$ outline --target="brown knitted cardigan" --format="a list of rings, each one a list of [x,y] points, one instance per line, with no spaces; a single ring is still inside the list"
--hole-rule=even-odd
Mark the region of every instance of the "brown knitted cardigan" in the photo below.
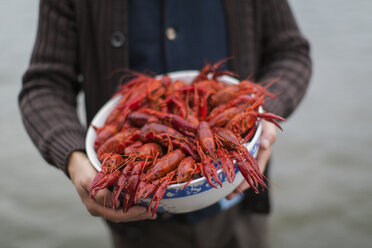
[[[77,150],[84,151],[84,143],[86,128],[79,122],[76,110],[76,96],[82,88],[85,94],[86,116],[88,124],[99,109],[111,96],[117,87],[118,76],[110,76],[115,69],[128,67],[127,19],[127,0],[41,0],[40,13],[37,36],[29,67],[23,77],[23,86],[19,96],[19,103],[24,124],[32,140],[46,161],[66,172],[67,161],[71,153]],[[286,117],[293,112],[305,93],[311,73],[311,64],[309,56],[309,45],[299,31],[286,0],[224,0],[225,5],[230,53],[235,58],[231,63],[231,68],[243,78],[253,74],[255,80],[261,81],[280,76],[280,81],[269,88],[273,92],[282,92],[276,102],[266,102],[266,110]],[[123,45],[113,43],[113,34],[118,31],[125,35]]]

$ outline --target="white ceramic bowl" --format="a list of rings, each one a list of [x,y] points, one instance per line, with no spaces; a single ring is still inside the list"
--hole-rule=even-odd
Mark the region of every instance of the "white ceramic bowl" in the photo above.
[[[157,212],[164,213],[184,213],[198,210],[209,206],[217,202],[222,199],[230,193],[241,183],[244,178],[238,169],[236,167],[236,176],[233,183],[229,183],[221,168],[218,170],[219,178],[222,183],[222,187],[214,188],[208,183],[205,177],[202,177],[194,180],[182,190],[181,189],[184,184],[185,183],[169,185],[164,196],[157,209]],[[98,159],[93,147],[96,136],[96,132],[93,127],[89,127],[86,138],[86,149],[88,157],[94,167],[99,171],[101,164]],[[113,98],[104,105],[96,115],[92,121],[93,126],[102,127],[108,115],[116,105],[120,99],[120,95]],[[260,137],[262,129],[262,122],[260,122],[256,132],[250,143],[244,144],[255,158],[258,151]],[[190,83],[199,72],[200,71],[180,71],[167,74],[174,80],[179,79]],[[222,76],[219,80],[232,84],[236,84],[240,82],[236,79],[228,76]],[[140,204],[147,206],[151,198],[146,199],[141,199]]]

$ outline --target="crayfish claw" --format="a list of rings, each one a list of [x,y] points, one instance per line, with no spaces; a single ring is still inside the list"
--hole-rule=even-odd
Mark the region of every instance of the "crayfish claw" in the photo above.
[[[209,161],[203,161],[201,166],[203,175],[205,176],[209,184],[215,188],[218,188],[218,186],[214,183],[215,182],[221,186],[222,188],[222,183],[219,178],[218,175],[216,167],[212,164],[210,158]],[[212,178],[214,181],[213,183]]]
[[[158,188],[156,190],[152,198],[148,207],[148,211],[150,212],[152,208],[152,216],[155,216],[156,210],[161,200],[164,196],[166,189],[171,182],[172,182],[172,178],[173,178],[176,172],[177,171],[172,171],[164,177]]]

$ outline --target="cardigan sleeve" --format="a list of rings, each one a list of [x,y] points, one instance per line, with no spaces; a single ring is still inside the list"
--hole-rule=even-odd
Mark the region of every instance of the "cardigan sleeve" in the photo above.
[[[39,14],[38,31],[29,67],[23,76],[23,82],[21,91],[18,98],[22,119],[27,132],[45,160],[49,163],[61,169],[67,174],[67,164],[69,157],[73,151],[84,150],[85,129],[78,119],[76,107],[76,97],[80,89],[80,85],[77,79],[77,37],[73,7],[67,0],[41,0]]]
[[[270,86],[269,90],[277,95],[277,100],[270,99],[265,104],[265,109],[269,111],[284,117],[288,117],[295,109],[305,94],[311,75],[311,61],[309,53],[309,43],[301,34],[288,4],[286,0],[266,0],[262,2],[261,12],[263,29],[262,40],[263,47],[262,52],[262,60],[261,69],[258,74],[258,81],[268,81],[279,77],[279,81]]]

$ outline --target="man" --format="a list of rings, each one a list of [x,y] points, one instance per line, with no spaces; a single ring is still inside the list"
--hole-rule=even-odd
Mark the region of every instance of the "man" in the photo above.
[[[47,162],[63,170],[71,179],[88,211],[94,216],[105,216],[112,232],[115,246],[137,247],[142,246],[163,247],[167,246],[188,247],[244,247],[250,244],[254,247],[266,247],[266,216],[269,212],[269,198],[266,190],[255,196],[244,181],[227,199],[234,199],[240,191],[248,189],[243,200],[226,210],[222,202],[197,212],[181,215],[168,216],[160,215],[154,221],[143,207],[135,206],[125,213],[104,206],[104,195],[109,192],[101,190],[93,200],[89,198],[88,191],[96,172],[90,164],[84,152],[84,143],[86,128],[81,125],[76,114],[76,96],[80,89],[84,90],[87,123],[116,90],[119,75],[110,76],[116,69],[131,68],[135,70],[148,70],[158,73],[188,69],[200,69],[205,59],[214,62],[220,58],[233,57],[228,67],[243,79],[250,75],[256,81],[266,81],[280,76],[280,80],[268,89],[274,93],[279,93],[277,101],[270,100],[265,103],[266,110],[287,118],[292,113],[305,93],[311,72],[308,43],[300,33],[286,0],[275,0],[175,1],[141,1],[115,0],[109,1],[41,0],[38,33],[29,68],[23,78],[23,87],[19,97],[20,108],[25,126],[33,141]],[[260,152],[257,159],[261,169],[267,175],[266,166],[276,134],[274,125],[265,122],[260,147]]]

